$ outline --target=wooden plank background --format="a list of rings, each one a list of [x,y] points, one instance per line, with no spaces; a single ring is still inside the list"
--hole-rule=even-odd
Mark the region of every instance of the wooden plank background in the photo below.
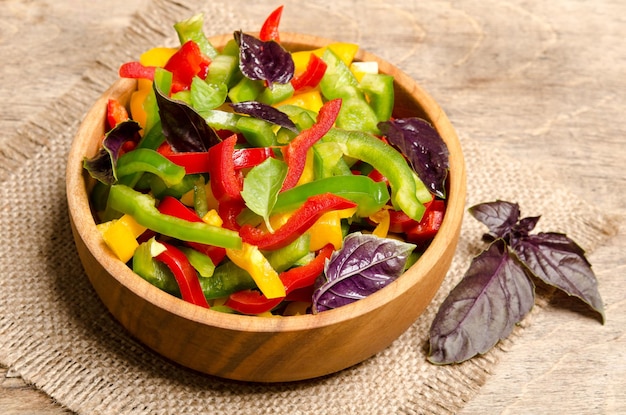
[[[493,146],[536,167],[557,186],[566,186],[576,195],[621,218],[626,218],[626,144],[624,118],[626,106],[626,4],[619,0],[574,1],[568,0],[462,1],[451,3],[432,0],[368,2],[366,7],[349,0],[335,0],[332,12],[357,26],[364,46],[405,66],[403,51],[419,48],[424,54],[419,82],[440,102],[459,132]],[[626,289],[625,285],[626,233],[623,224],[616,237],[589,256],[598,276],[608,321],[603,327],[588,315],[575,312],[577,304],[560,296],[512,345],[479,395],[470,401],[462,413],[568,413],[573,414],[626,413],[626,338]],[[128,24],[133,13],[147,4],[147,0],[110,0],[104,3],[87,0],[0,0],[0,148],[25,119],[34,116],[70,88],[106,45]],[[0,414],[59,414],[68,412],[8,370],[0,367]],[[257,10],[260,17],[280,3],[267,1]],[[308,21],[311,30],[323,23]],[[326,27],[331,38],[334,29]]]

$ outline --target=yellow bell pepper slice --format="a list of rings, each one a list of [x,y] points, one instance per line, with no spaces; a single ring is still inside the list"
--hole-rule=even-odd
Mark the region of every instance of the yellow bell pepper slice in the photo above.
[[[269,262],[256,246],[244,242],[241,249],[226,249],[226,253],[228,257],[234,264],[248,272],[251,276],[260,290],[268,299],[284,297],[286,294],[285,288],[277,273],[273,268]]]
[[[292,53],[295,69],[295,73],[298,74],[304,72],[310,58],[311,53],[315,54],[320,57],[322,56],[326,48],[329,48],[349,67],[359,49],[358,44],[342,42],[334,42],[324,47],[309,51],[300,51]]]
[[[277,107],[284,105],[295,105],[318,113],[323,104],[323,100],[320,91],[317,89],[313,89],[296,94],[285,100],[275,105]]]
[[[136,249],[139,245],[136,238],[144,232],[146,228],[136,222],[132,216],[125,214],[120,218],[97,225],[97,228],[100,232],[106,244],[122,262],[128,262],[132,257]]]
[[[132,93],[130,100],[130,111],[132,119],[140,124],[143,130],[146,126],[147,118],[147,114],[143,106],[146,98],[150,92],[150,88],[146,88],[140,89]],[[145,80],[138,80],[141,81],[147,81]]]
[[[202,218],[203,222],[204,222],[210,225],[221,227],[223,223],[223,221],[216,210],[214,209],[210,209]]]
[[[152,81],[147,79],[137,79],[137,90],[131,95],[130,106],[132,119],[136,121],[145,129],[146,124],[147,115],[143,107],[144,102],[152,88]],[[164,67],[167,62],[177,50],[176,48],[160,47],[155,47],[147,51],[140,55],[139,62],[146,66]]]
[[[306,231],[311,235],[310,244],[310,251],[316,251],[331,243],[336,250],[340,249],[343,243],[343,235],[341,225],[341,219],[348,218],[355,214],[357,207],[348,209],[331,211],[324,214]]]
[[[151,66],[164,67],[167,62],[173,54],[177,52],[178,48],[164,47],[155,47],[148,50],[141,54],[139,59],[140,63],[146,66]]]
[[[336,42],[328,45],[327,47],[332,51],[349,67],[357,53],[359,48],[357,44],[342,42]],[[319,55],[323,54],[323,49]]]
[[[390,216],[389,212],[387,208],[383,208],[369,217],[369,219],[378,224],[372,232],[372,234],[381,238],[387,237],[389,231],[390,223]]]

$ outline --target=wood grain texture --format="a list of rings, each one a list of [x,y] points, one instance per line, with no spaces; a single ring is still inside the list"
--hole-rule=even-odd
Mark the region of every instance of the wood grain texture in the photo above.
[[[621,121],[626,103],[626,44],[626,5],[620,0],[579,1],[559,0],[548,2],[536,0],[496,1],[463,0],[458,2],[424,1],[372,1],[356,8],[351,0],[338,0],[311,5],[305,22],[290,23],[284,28],[357,41],[384,58],[393,61],[421,83],[445,109],[459,133],[498,148],[507,155],[526,161],[559,186],[564,186],[586,201],[598,204],[617,217],[626,218],[625,129]],[[623,284],[626,258],[626,230],[622,223],[618,236],[589,256],[597,274],[607,313],[607,324],[602,326],[585,314],[574,313],[575,305],[560,296],[512,345],[479,394],[463,409],[465,414],[500,413],[518,414],[535,413],[609,414],[626,413],[626,337],[626,289]],[[145,0],[134,0],[101,2],[4,0],[0,9],[0,73],[2,77],[0,123],[4,132],[15,130],[25,117],[33,116],[71,85]],[[12,375],[0,382],[0,412],[11,414],[66,412]],[[263,2],[263,6],[245,13],[257,21],[278,2]],[[299,7],[295,1],[286,1],[286,10]],[[46,87],[35,87],[42,78]]]

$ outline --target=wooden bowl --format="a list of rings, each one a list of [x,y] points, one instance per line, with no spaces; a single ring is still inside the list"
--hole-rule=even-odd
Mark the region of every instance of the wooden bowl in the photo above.
[[[391,285],[364,299],[343,307],[318,314],[271,318],[226,314],[206,309],[187,303],[160,290],[144,280],[114,256],[101,239],[88,200],[88,191],[92,180],[83,169],[83,158],[93,156],[97,151],[104,131],[106,101],[110,96],[127,103],[136,86],[135,80],[118,80],[99,98],[83,120],[71,147],[67,168],[67,195],[73,234],[83,266],[94,289],[114,317],[137,339],[160,354],[184,366],[204,373],[237,380],[267,382],[292,381],[313,378],[339,371],[365,360],[388,346],[414,322],[431,301],[447,273],[458,241],[464,209],[466,182],[464,161],[458,139],[447,117],[434,100],[406,75],[392,65],[369,53],[360,50],[357,60],[378,60],[380,71],[395,76],[396,100],[395,117],[420,116],[431,122],[445,140],[450,152],[449,195],[446,216],[438,233],[420,260]],[[291,51],[316,48],[328,44],[330,40],[306,35],[281,33],[282,43]],[[210,38],[215,46],[223,46],[232,34]]]

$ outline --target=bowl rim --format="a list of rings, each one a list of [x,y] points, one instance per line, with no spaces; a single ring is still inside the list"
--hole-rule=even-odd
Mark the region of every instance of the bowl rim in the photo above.
[[[67,163],[66,176],[67,199],[71,221],[82,224],[76,230],[90,252],[106,271],[122,285],[155,306],[178,316],[201,324],[230,330],[254,332],[300,331],[337,324],[374,311],[401,295],[420,280],[428,277],[428,272],[440,258],[434,252],[443,252],[460,228],[465,207],[465,191],[466,173],[462,150],[457,134],[443,110],[419,84],[398,67],[367,51],[360,48],[355,58],[362,60],[376,60],[382,73],[387,73],[393,68],[395,84],[410,88],[410,93],[447,144],[451,157],[448,177],[449,189],[446,212],[440,229],[425,252],[414,265],[399,278],[374,294],[350,304],[320,313],[272,318],[224,313],[196,306],[162,291],[134,273],[125,263],[114,257],[100,237],[89,205],[83,161],[86,144],[79,139],[89,133],[93,125],[83,123],[90,116],[96,116],[103,121],[106,100],[113,95],[132,92],[137,81],[129,79],[119,79],[101,96],[87,112],[72,142]],[[288,45],[300,45],[315,48],[337,41],[318,36],[287,32],[281,33],[281,43]],[[222,45],[232,38],[232,34],[222,34],[208,38],[213,44]]]

